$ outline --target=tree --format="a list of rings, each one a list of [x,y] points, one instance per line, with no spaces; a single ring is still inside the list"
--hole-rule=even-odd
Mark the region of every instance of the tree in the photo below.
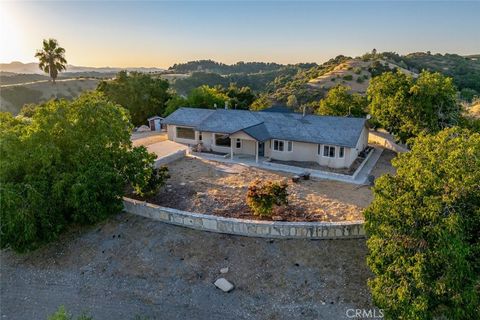
[[[239,88],[236,84],[232,84],[225,90],[223,90],[225,94],[229,97],[228,105],[233,109],[248,110],[251,105],[255,99],[255,95],[249,87],[243,87]]]
[[[411,77],[400,72],[394,73],[388,72],[372,79],[367,92],[371,114],[384,128],[398,137],[400,141],[405,142],[409,139],[417,136],[422,133],[434,133],[458,123],[462,107],[456,101],[456,90],[451,78],[445,77],[439,73],[431,73],[424,70],[416,80]]]
[[[365,211],[365,226],[368,237],[367,245],[369,249],[368,264],[375,276],[369,283],[374,301],[392,319],[479,319],[480,312],[480,134],[456,127],[443,130],[435,135],[421,135],[417,137],[411,152],[401,154],[392,161],[397,170],[396,176],[384,175],[376,181],[374,189],[374,200]]]
[[[44,72],[48,73],[54,84],[59,72],[66,70],[66,66],[67,62],[65,58],[65,49],[59,46],[57,40],[53,39],[43,39],[43,48],[36,53],[35,57],[39,59],[39,68]]]
[[[149,75],[137,72],[132,72],[120,71],[114,80],[105,80],[99,83],[97,90],[103,93],[109,100],[122,106],[127,109],[130,113],[133,124],[137,126],[145,124],[148,118],[155,115],[162,115],[165,111],[167,102],[170,97],[168,90],[169,86],[168,81],[161,79],[154,78]]]
[[[295,95],[291,94],[293,95],[288,96],[286,105],[291,108],[294,109],[297,107],[298,107],[298,101]]]
[[[0,113],[0,175],[0,237],[1,247],[9,246],[18,251],[22,251],[35,248],[41,244],[55,239],[71,223],[88,224],[94,223],[122,210],[122,198],[126,187],[130,185],[141,194],[152,190],[151,179],[165,178],[165,173],[155,171],[153,167],[155,156],[148,153],[144,147],[133,147],[130,140],[131,126],[128,113],[125,109],[109,101],[97,93],[88,93],[71,102],[64,100],[53,100],[36,109],[31,118],[15,118],[9,113]]]
[[[268,95],[266,94],[260,94],[260,96],[254,101],[250,107],[250,110],[257,111],[263,110],[271,106],[272,106],[272,102]]]
[[[320,101],[320,103],[316,113],[320,115],[343,116],[347,116],[349,115],[357,117],[362,117],[366,115],[366,111],[368,103],[367,99],[363,96],[357,93],[353,94],[349,93],[350,87],[339,85],[334,87],[328,92],[326,97]]]
[[[208,86],[201,86],[192,90],[188,96],[187,100],[190,107],[209,108],[214,108],[215,106],[218,108],[224,108],[225,104],[229,99],[227,95],[217,88],[213,88]]]

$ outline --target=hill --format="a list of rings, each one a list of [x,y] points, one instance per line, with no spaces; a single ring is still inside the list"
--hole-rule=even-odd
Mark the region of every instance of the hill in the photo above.
[[[376,60],[371,60],[365,61],[359,58],[358,58],[348,60],[337,65],[330,71],[318,77],[309,80],[308,84],[311,88],[318,89],[328,90],[333,87],[340,84],[350,87],[352,92],[361,93],[361,94],[365,93],[368,87],[370,79],[374,76],[385,71],[397,69],[416,78],[417,74],[392,63],[380,59]]]
[[[134,71],[149,73],[161,72],[165,70],[161,68],[151,67],[126,67],[122,68],[112,67],[95,67],[81,66],[67,65],[67,69],[66,72],[79,73],[91,72],[106,73],[116,73],[123,70]],[[24,74],[40,74],[44,75],[44,72],[38,68],[38,63],[33,62],[31,63],[24,63],[16,61],[9,63],[0,63],[0,71],[5,72],[17,73]]]
[[[470,89],[475,90],[477,94],[480,94],[480,55],[461,56],[456,54],[432,54],[429,52],[416,52],[403,56],[393,53],[382,53],[385,59],[403,66],[417,73],[423,70],[436,71],[453,78],[455,83],[459,90],[466,89]]]
[[[10,112],[17,115],[24,104],[34,103],[36,104],[44,102],[55,97],[60,98],[71,99],[80,95],[82,92],[95,89],[100,80],[96,79],[68,79],[66,80],[57,80],[55,86],[47,80],[40,81],[18,85],[14,85],[2,86],[0,89],[0,110]]]

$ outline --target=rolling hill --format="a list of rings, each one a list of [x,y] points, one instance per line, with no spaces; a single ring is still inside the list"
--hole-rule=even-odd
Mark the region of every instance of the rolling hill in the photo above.
[[[58,98],[72,99],[78,96],[83,92],[90,90],[94,90],[100,80],[96,79],[68,79],[64,80],[57,80],[55,86],[47,80],[45,80],[17,85],[7,85],[0,87],[0,111],[7,111],[17,115],[24,104],[34,103],[36,104],[44,102],[56,96]]]
[[[307,85],[313,89],[319,89],[328,90],[333,87],[340,84],[350,87],[352,92],[364,94],[368,87],[370,80],[375,72],[375,68],[379,67],[378,63],[380,63],[382,69],[397,69],[416,78],[417,74],[392,63],[390,63],[384,60],[376,60],[364,61],[358,57],[339,64],[332,70],[318,77],[311,79]]]

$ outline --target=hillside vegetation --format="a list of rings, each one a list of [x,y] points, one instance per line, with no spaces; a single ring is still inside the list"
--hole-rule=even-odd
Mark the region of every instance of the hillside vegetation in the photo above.
[[[96,89],[99,79],[69,79],[67,80],[57,80],[55,85],[48,81],[41,81],[19,85],[7,86],[2,86],[0,89],[0,110],[10,112],[15,115],[19,113],[20,109],[26,104],[32,103],[37,104],[47,101],[55,97],[68,99],[70,100],[77,97],[83,92]]]
[[[350,91],[364,94],[366,91],[372,77],[384,71],[391,70],[399,70],[406,74],[416,77],[417,74],[409,70],[403,68],[395,64],[380,59],[376,60],[371,60],[365,61],[359,58],[354,58],[339,64],[332,70],[316,78],[309,80],[308,84],[311,88],[328,90],[340,84],[346,86],[350,87]]]

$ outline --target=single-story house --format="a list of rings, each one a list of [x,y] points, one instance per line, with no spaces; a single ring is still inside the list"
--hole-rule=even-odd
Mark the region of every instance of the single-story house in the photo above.
[[[162,124],[163,118],[157,115],[154,116],[147,119],[151,131],[161,131],[163,128],[164,130],[164,125]]]
[[[163,123],[167,125],[168,138],[173,141],[194,146],[201,144],[205,150],[230,154],[232,158],[236,155],[252,155],[258,163],[259,157],[285,161],[295,161],[316,162],[321,165],[336,168],[349,167],[355,160],[360,152],[366,148],[368,143],[368,131],[365,118],[304,115],[297,113],[253,111],[241,110],[186,108],[180,108],[164,119]]]

